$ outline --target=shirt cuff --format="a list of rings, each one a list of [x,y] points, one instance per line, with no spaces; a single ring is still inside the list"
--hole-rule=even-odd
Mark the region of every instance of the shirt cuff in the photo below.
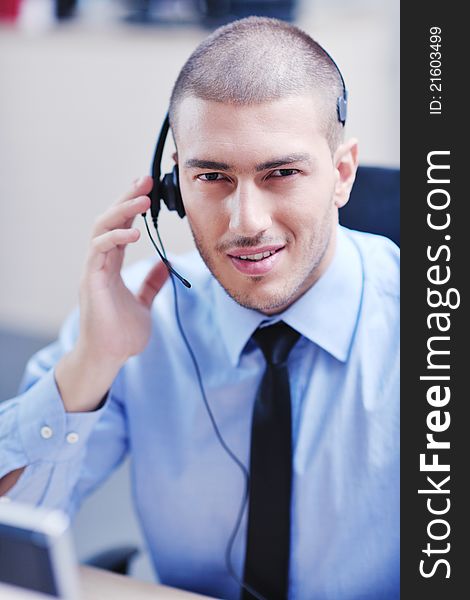
[[[54,376],[54,370],[52,369],[34,385],[22,395],[19,404],[18,422],[19,432],[25,454],[29,464],[43,460],[61,462],[74,458],[84,447],[96,423],[100,419],[106,403],[100,404],[100,408],[92,412],[74,413],[66,413]]]

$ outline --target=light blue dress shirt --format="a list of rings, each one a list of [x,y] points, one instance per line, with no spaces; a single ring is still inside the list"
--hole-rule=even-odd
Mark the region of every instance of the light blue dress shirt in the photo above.
[[[293,422],[293,477],[290,600],[393,600],[399,596],[399,250],[388,239],[338,228],[338,244],[332,263],[317,283],[279,317],[303,335],[289,356]],[[163,583],[226,599],[238,599],[239,587],[226,570],[225,553],[244,491],[244,480],[238,467],[228,458],[216,438],[201,397],[192,362],[177,329],[171,285],[168,281],[154,302],[152,335],[146,351],[128,361],[120,372],[103,407],[93,413],[65,414],[53,375],[53,365],[73,344],[79,327],[76,313],[64,324],[59,341],[38,353],[28,364],[21,395],[0,405],[0,476],[19,466],[29,465],[9,494],[11,498],[61,508],[73,514],[82,500],[130,453],[134,504],[157,574]],[[249,464],[251,414],[255,395],[265,367],[264,357],[249,337],[266,317],[233,302],[210,274],[197,253],[174,259],[175,267],[193,283],[190,291],[177,283],[179,307],[184,329],[197,359],[210,406],[225,442],[245,465]],[[242,575],[246,530],[246,511],[232,553],[234,569]],[[131,289],[137,289],[154,260],[137,264],[127,272],[126,281]]]

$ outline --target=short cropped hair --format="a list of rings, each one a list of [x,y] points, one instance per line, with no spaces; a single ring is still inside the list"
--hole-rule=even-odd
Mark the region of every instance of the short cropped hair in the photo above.
[[[184,98],[191,97],[236,105],[253,105],[277,100],[288,96],[311,95],[318,101],[323,132],[333,153],[343,137],[343,127],[337,117],[337,98],[343,95],[343,83],[336,66],[323,48],[306,33],[297,27],[276,19],[260,17],[248,17],[230,23],[217,29],[195,49],[181,70],[172,91],[169,112],[172,129],[176,141],[177,107]]]

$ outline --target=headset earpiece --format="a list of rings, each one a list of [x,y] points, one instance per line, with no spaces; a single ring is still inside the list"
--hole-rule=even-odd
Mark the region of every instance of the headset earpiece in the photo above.
[[[185,211],[181,195],[179,184],[179,173],[177,164],[170,173],[165,174],[161,180],[161,162],[165,143],[169,129],[169,117],[167,113],[162,126],[157,143],[152,165],[152,176],[154,184],[152,189],[149,195],[151,200],[151,214],[154,225],[156,225],[161,206],[162,199],[169,210],[176,211],[182,219],[185,215]]]
[[[179,184],[179,174],[178,165],[175,165],[171,173],[166,173],[160,183],[158,195],[160,199],[164,201],[165,204],[170,211],[176,211],[178,215],[182,218],[185,216],[185,211],[181,195]]]

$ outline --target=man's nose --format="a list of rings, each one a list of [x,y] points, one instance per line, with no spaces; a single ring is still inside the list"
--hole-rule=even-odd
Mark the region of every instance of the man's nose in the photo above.
[[[271,212],[267,200],[256,187],[254,184],[238,184],[236,190],[229,200],[230,220],[229,225],[229,229],[233,234],[246,237],[253,237],[263,231],[267,230],[272,224]]]

